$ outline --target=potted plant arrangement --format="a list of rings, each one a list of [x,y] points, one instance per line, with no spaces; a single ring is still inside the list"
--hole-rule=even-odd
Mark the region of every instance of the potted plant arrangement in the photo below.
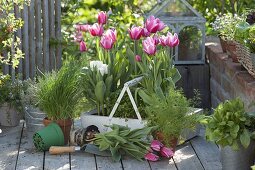
[[[230,13],[219,16],[218,16],[213,24],[213,29],[218,33],[222,44],[223,52],[227,52],[230,57],[231,57],[233,62],[238,62],[238,57],[236,43],[234,38],[236,30],[236,25],[241,22],[244,21],[245,21],[245,17],[243,16],[234,15]]]
[[[22,89],[22,83],[18,80],[12,81],[10,76],[8,75],[2,75],[0,74],[0,121],[0,125],[5,126],[16,126],[18,125],[21,118],[22,106],[20,93]]]
[[[171,88],[167,94],[163,97],[160,97],[155,94],[151,97],[147,96],[149,100],[148,101],[146,109],[148,124],[150,126],[158,126],[156,133],[154,134],[154,138],[155,138],[162,142],[167,146],[172,148],[174,152],[178,141],[185,138],[182,134],[185,129],[195,129],[196,125],[197,125],[200,118],[200,114],[186,114],[193,111],[190,107],[190,103],[180,90],[178,90]]]
[[[254,129],[254,114],[245,113],[244,104],[239,98],[230,100],[220,104],[215,110],[213,115],[206,117],[206,136],[207,140],[214,142],[220,146],[221,160],[222,164],[222,168],[228,170],[246,169],[248,170],[253,163],[255,157],[255,153],[254,151],[255,147],[254,142],[251,138],[252,138]]]
[[[255,12],[253,11],[252,11],[247,14],[247,16],[246,21],[241,22],[236,25],[236,27],[235,40],[239,43],[238,46],[238,52],[240,56],[239,60],[240,62],[254,78],[255,76],[255,23],[254,25],[255,19]]]
[[[150,86],[150,90],[154,91],[154,86],[160,86],[163,88],[168,88],[167,85],[180,79],[180,75],[177,69],[173,67],[173,66],[168,49],[176,46],[179,42],[177,35],[173,35],[170,33],[160,36],[162,30],[166,27],[164,23],[157,18],[152,16],[146,20],[144,27],[138,26],[133,26],[128,30],[132,42],[130,43],[134,50],[132,51],[127,44],[125,53],[118,49],[124,47],[117,47],[117,34],[116,30],[112,28],[105,31],[103,28],[106,27],[107,17],[106,13],[100,12],[98,15],[98,23],[89,26],[87,25],[76,25],[76,30],[75,41],[79,43],[81,52],[87,51],[87,47],[84,40],[83,34],[87,34],[88,31],[92,36],[96,37],[96,41],[97,57],[95,61],[90,61],[89,66],[84,68],[82,72],[82,88],[85,96],[91,104],[97,107],[97,109],[94,113],[99,114],[100,116],[108,121],[108,117],[112,108],[105,104],[110,102],[115,104],[116,100],[111,101],[110,94],[115,92],[123,88],[126,82],[134,77],[144,76],[142,84],[146,84]],[[88,120],[88,113],[81,116],[82,122]],[[156,71],[155,77],[145,76],[149,74],[151,75]],[[142,37],[144,37],[143,43],[139,44]],[[150,69],[151,64],[155,65],[154,69]],[[94,122],[98,122],[98,118],[95,117]],[[152,59],[152,55],[159,56]],[[90,124],[86,123],[85,127]],[[156,54],[157,48],[159,52]],[[153,83],[149,84],[145,82]]]
[[[61,128],[63,132],[65,140],[65,143],[67,143],[69,139],[70,131],[72,123],[72,119],[76,116],[76,110],[78,105],[81,98],[81,91],[79,85],[79,75],[80,67],[77,66],[77,63],[72,63],[72,62],[63,66],[58,72],[54,71],[50,73],[47,73],[40,78],[39,78],[38,82],[35,87],[37,87],[36,92],[36,100],[40,109],[45,112],[47,117],[43,120],[43,124],[46,126],[52,122],[57,123]]]

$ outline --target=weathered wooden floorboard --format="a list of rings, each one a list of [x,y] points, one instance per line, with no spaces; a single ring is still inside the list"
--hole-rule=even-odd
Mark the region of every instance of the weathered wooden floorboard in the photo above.
[[[17,161],[17,165],[16,169],[19,170],[32,169],[36,169],[40,170],[43,169],[44,152],[37,152],[33,144],[32,133],[27,131],[25,127],[23,130],[21,142],[19,151],[19,155]]]
[[[125,170],[134,170],[139,168],[139,170],[149,170],[151,169],[149,163],[146,161],[142,161],[142,162],[128,156],[124,156],[122,160],[123,168]]]
[[[210,142],[206,142],[202,137],[197,137],[190,141],[192,145],[195,150],[196,153],[203,165],[206,170],[221,170],[222,168],[222,166],[220,160],[220,155],[218,147],[214,144]]]
[[[71,156],[71,169],[76,170],[96,170],[96,163],[94,155],[80,151],[78,152],[72,153]]]
[[[20,142],[21,133],[23,128],[23,123],[20,124],[20,125],[16,127],[8,128],[1,127],[0,129],[2,129],[2,133],[0,135],[0,169],[9,170],[13,170],[15,169],[16,161],[18,153],[19,146]]]
[[[97,168],[99,170],[121,170],[123,169],[121,163],[122,162],[114,162],[111,157],[106,157],[96,156]]]
[[[204,169],[197,156],[195,152],[189,142],[188,142],[184,144],[179,146],[177,149],[173,158],[176,165],[178,169],[179,170],[202,170]]]
[[[44,166],[44,170],[68,170],[70,169],[69,154],[57,155],[50,155],[48,151],[45,153]]]
[[[164,159],[157,162],[149,162],[152,170],[177,170],[177,169],[174,163],[173,159]]]

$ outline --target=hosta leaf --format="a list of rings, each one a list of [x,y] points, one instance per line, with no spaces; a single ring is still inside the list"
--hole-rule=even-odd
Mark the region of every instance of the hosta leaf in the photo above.
[[[247,129],[244,129],[242,134],[240,136],[240,140],[242,145],[246,148],[249,146],[250,142],[250,134]]]
[[[121,157],[121,155],[117,147],[110,147],[110,149],[112,156],[113,160],[117,162],[118,161],[120,161]]]

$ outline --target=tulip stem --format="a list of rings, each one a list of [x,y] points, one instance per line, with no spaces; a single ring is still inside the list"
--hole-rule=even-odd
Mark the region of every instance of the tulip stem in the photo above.
[[[137,66],[135,58],[136,55],[138,55],[137,51],[138,47],[138,41],[136,40],[134,40],[134,56],[135,54],[134,59],[135,63],[134,61],[135,65],[134,64],[135,69],[135,75],[137,75]]]

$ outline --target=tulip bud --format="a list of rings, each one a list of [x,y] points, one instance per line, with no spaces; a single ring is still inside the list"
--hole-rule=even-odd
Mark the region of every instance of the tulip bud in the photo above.
[[[80,42],[80,52],[84,52],[88,50],[87,49],[85,42],[83,40],[81,41]]]
[[[158,161],[159,160],[159,156],[153,153],[148,153],[143,157],[147,160],[152,161]]]
[[[159,43],[159,39],[157,35],[154,35],[153,38],[155,45],[158,45]]]
[[[128,30],[129,32],[130,38],[133,40],[139,40],[141,37],[143,33],[143,28],[139,27],[132,26],[132,28]]]
[[[141,62],[142,61],[141,56],[137,55],[136,54],[135,59],[137,62]]]
[[[106,36],[102,36],[100,41],[100,45],[105,49],[108,50],[112,48],[114,43],[114,42],[110,37]]]
[[[93,25],[89,27],[90,34],[93,36],[100,36],[101,37],[104,31],[103,26],[98,24],[99,23],[94,23]]]
[[[143,39],[142,45],[143,43],[143,50],[149,55],[155,55],[156,51],[156,46],[154,41],[152,37],[147,37],[144,41]]]
[[[142,35],[143,37],[147,37],[150,36],[150,32],[145,28],[143,28],[143,32]]]
[[[166,36],[162,35],[159,39],[159,44],[163,46],[167,46],[168,40],[167,42],[168,38]]]
[[[112,39],[114,43],[115,42],[117,41],[117,31],[114,29],[108,29],[104,34],[104,36],[106,36]]]
[[[160,151],[161,147],[163,147],[163,145],[160,141],[156,140],[153,140],[151,143],[151,148],[155,151]]]
[[[166,147],[162,147],[160,151],[161,156],[168,158],[173,157],[174,153],[172,149]]]
[[[176,33],[173,35],[169,32],[167,34],[168,41],[167,39],[167,45],[170,47],[174,47],[178,45],[179,45],[179,41],[178,36]]]
[[[107,16],[106,12],[101,11],[101,12],[98,13],[98,23],[101,25],[106,24],[107,20]]]
[[[159,26],[158,22],[154,16],[150,16],[146,21],[145,26],[147,30],[151,33],[156,33],[158,31],[159,27]]]

